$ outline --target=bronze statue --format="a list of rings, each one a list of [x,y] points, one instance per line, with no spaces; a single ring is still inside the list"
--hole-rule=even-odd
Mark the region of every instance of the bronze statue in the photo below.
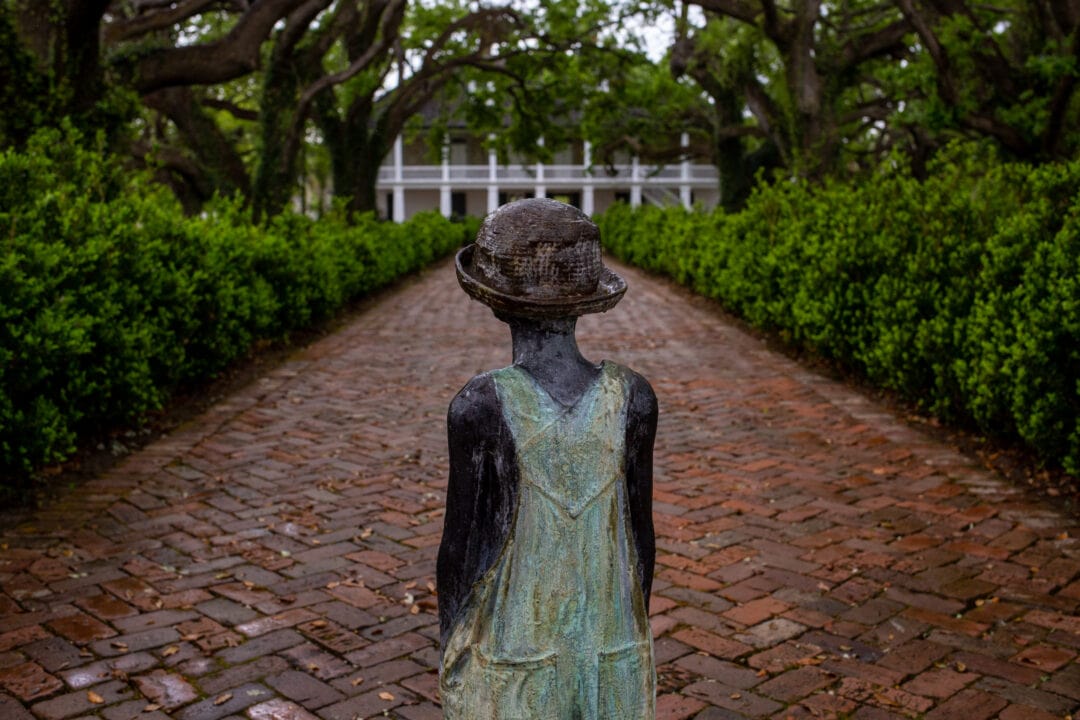
[[[458,279],[467,293],[488,305],[511,329],[513,365],[474,377],[451,402],[448,419],[450,470],[444,531],[437,567],[442,647],[440,690],[447,720],[652,719],[655,713],[655,674],[647,609],[655,554],[651,509],[652,455],[657,417],[656,397],[646,379],[608,360],[596,365],[582,357],[574,335],[578,315],[611,309],[627,290],[624,280],[602,264],[598,229],[579,209],[547,199],[529,199],[506,205],[487,217],[474,244],[462,249],[457,258]]]

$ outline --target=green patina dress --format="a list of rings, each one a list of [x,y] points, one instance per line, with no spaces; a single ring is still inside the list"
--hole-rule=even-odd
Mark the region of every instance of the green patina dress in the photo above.
[[[499,558],[474,588],[449,635],[443,658],[440,688],[446,720],[638,720],[654,718],[655,690],[651,634],[637,571],[637,560],[629,523],[624,466],[628,383],[621,366],[604,362],[599,379],[571,407],[564,406],[547,394],[526,372],[513,366],[492,373],[503,415],[515,441],[520,478],[518,502],[512,526]]]

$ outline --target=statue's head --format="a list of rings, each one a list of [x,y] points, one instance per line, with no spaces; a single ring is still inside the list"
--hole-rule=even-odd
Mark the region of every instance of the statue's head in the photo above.
[[[571,317],[608,310],[620,300],[626,289],[626,281],[602,264],[599,229],[583,212],[569,205],[544,198],[522,200],[502,206],[484,220],[475,243],[462,249],[457,256],[457,276],[462,287],[470,296],[490,306],[498,315],[543,319]]]

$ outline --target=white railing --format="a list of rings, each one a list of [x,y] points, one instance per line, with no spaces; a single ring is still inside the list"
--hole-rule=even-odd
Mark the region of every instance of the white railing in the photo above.
[[[491,184],[502,186],[527,186],[541,182],[548,185],[583,184],[598,186],[628,185],[634,182],[632,165],[603,166],[567,165],[545,165],[543,169],[543,180],[538,180],[537,165],[515,166],[495,166],[495,177],[491,179],[491,167],[487,165],[445,165],[449,185],[485,186]],[[705,186],[714,187],[719,179],[713,165],[695,164],[689,166],[687,175],[684,179],[682,165],[656,166],[639,165],[637,183],[644,185],[674,186],[686,184],[698,187]],[[421,187],[435,189],[446,183],[443,165],[406,165],[401,168],[401,185],[416,188]],[[385,165],[379,171],[378,184],[384,188],[396,184],[394,165]]]

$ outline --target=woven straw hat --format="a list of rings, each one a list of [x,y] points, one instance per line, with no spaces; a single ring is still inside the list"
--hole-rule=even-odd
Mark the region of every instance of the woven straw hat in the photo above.
[[[465,247],[457,255],[456,266],[459,283],[469,295],[502,314],[540,319],[578,316],[608,310],[620,300],[627,287],[624,280],[602,264],[599,229],[583,212],[569,205],[543,197],[514,202],[497,209],[484,220],[474,244]]]

